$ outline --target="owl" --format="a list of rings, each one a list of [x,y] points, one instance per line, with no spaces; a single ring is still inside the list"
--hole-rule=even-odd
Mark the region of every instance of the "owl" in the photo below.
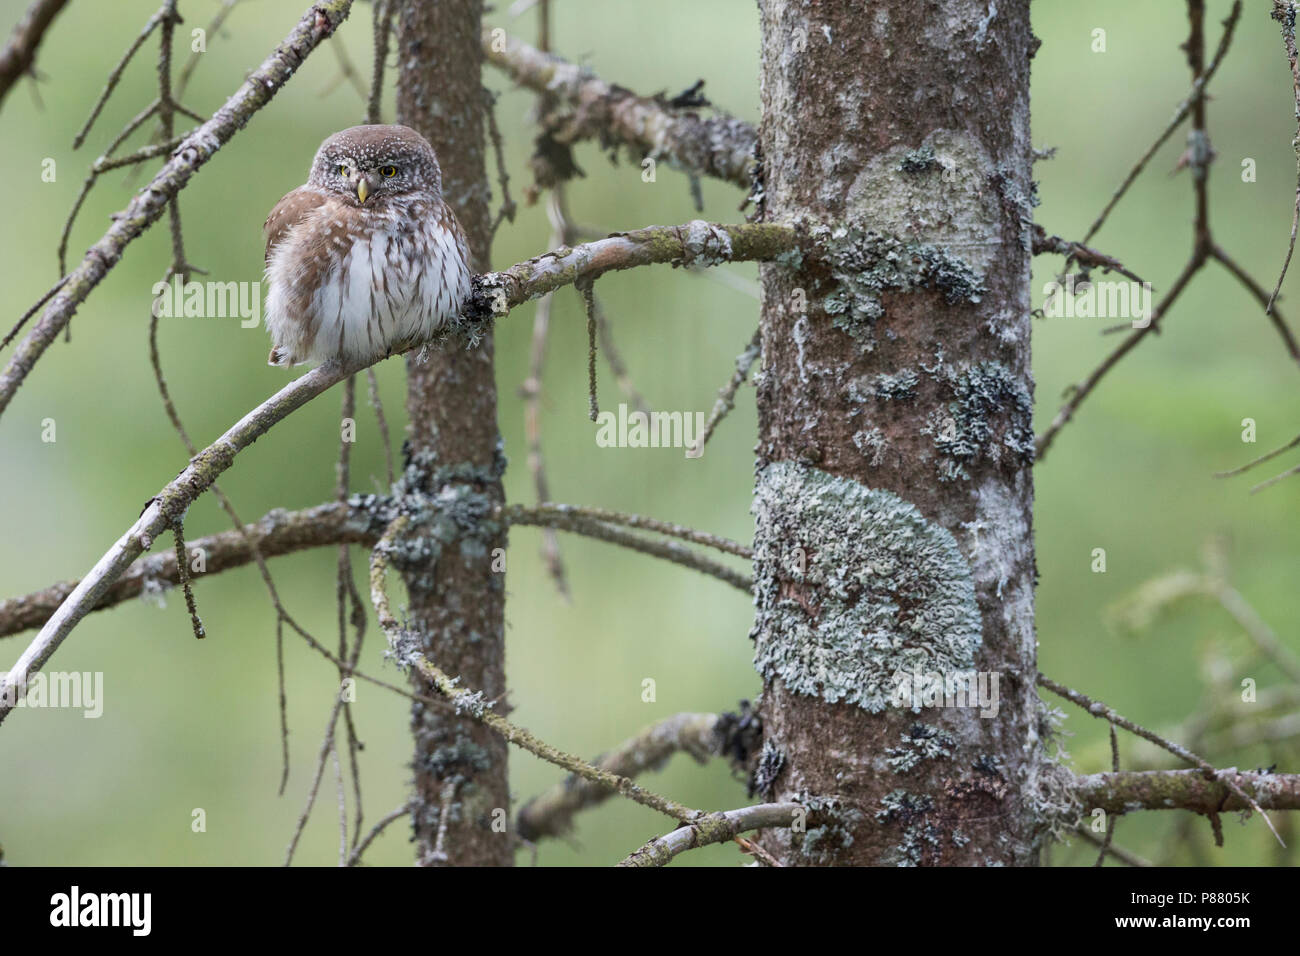
[[[281,198],[265,222],[267,293],[264,314],[272,342],[268,363],[274,366],[375,359],[391,353],[394,346],[426,339],[457,316],[471,289],[465,233],[442,197],[440,168],[433,148],[418,132],[400,125],[368,125],[348,128],[325,139],[316,154],[307,183]]]

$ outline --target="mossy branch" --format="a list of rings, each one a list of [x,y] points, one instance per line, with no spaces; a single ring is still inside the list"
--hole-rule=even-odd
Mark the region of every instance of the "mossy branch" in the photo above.
[[[1234,768],[1217,771],[1211,780],[1200,770],[1170,770],[1097,773],[1076,777],[1074,789],[1084,806],[1090,810],[1099,808],[1110,814],[1122,814],[1139,810],[1161,810],[1180,809],[1206,814],[1268,810],[1300,810],[1300,774],[1280,774],[1261,772],[1239,772]]]
[[[686,752],[701,764],[717,753],[717,713],[678,713],[654,724],[592,761],[595,767],[628,779],[660,768],[677,752]],[[524,840],[531,841],[563,835],[572,829],[574,816],[581,811],[601,804],[612,795],[609,788],[572,773],[563,781],[527,801],[517,814],[517,834]]]
[[[798,803],[773,803],[758,805],[712,814],[649,842],[630,855],[618,865],[622,867],[649,867],[662,866],[689,849],[732,840],[741,833],[762,828],[788,828],[805,819],[807,810]]]
[[[501,271],[483,275],[476,280],[474,302],[465,310],[471,321],[502,316],[515,307],[563,287],[593,281],[606,273],[655,264],[670,264],[676,267],[701,267],[741,261],[768,261],[798,248],[798,235],[793,227],[767,223],[726,225],[697,220],[680,225],[646,227],[571,247],[561,247]]]
[[[1157,745],[1197,768],[1203,780],[1220,785],[1240,800],[1245,807],[1259,813],[1269,830],[1280,843],[1285,844],[1261,805],[1237,783],[1235,770],[1218,770],[1202,758],[1176,743],[1166,739],[1122,716],[1103,703],[1050,679],[1040,673],[1037,678],[1037,684],[1083,708],[1091,715],[1105,720],[1112,725],[1126,730]],[[1179,808],[1177,804],[1166,804],[1164,808],[1169,809]]]

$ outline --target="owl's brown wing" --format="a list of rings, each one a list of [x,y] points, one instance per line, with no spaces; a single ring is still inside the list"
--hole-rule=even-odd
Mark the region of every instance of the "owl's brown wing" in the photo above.
[[[264,225],[264,235],[266,242],[265,259],[268,264],[275,246],[285,238],[291,228],[297,224],[327,200],[321,191],[309,186],[302,186],[288,193],[273,207]]]

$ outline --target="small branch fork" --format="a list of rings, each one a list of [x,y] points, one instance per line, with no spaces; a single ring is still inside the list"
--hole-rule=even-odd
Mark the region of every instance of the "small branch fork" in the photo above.
[[[1206,87],[1219,68],[1231,44],[1242,10],[1242,2],[1236,1],[1224,22],[1221,40],[1209,65],[1205,63],[1204,0],[1188,0],[1190,35],[1184,47],[1193,79],[1191,90],[1150,148],[1140,157],[1079,243],[1070,243],[1037,230],[1034,243],[1035,252],[1057,252],[1066,253],[1065,269],[1075,262],[1117,271],[1135,281],[1140,281],[1116,261],[1085,246],[1101,228],[1116,205],[1162,145],[1189,115],[1191,120],[1187,149],[1177,167],[1189,169],[1192,180],[1195,211],[1192,252],[1177,278],[1152,311],[1148,324],[1134,329],[1084,380],[1067,390],[1066,400],[1046,430],[1037,439],[1037,457],[1041,461],[1062,429],[1109,371],[1150,334],[1160,332],[1160,323],[1193,278],[1210,261],[1219,263],[1244,286],[1265,310],[1293,361],[1300,365],[1300,345],[1266,292],[1226,251],[1215,242],[1209,224],[1208,191],[1208,168],[1214,157],[1206,126]]]

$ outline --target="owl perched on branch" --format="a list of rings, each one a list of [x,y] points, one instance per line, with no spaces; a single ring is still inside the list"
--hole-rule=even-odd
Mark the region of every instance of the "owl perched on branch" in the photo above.
[[[440,167],[431,145],[414,130],[396,124],[351,127],[327,138],[317,151],[307,183],[282,197],[265,222],[267,295],[265,315],[273,346],[267,362],[276,366],[371,359],[390,353],[395,346],[424,340],[456,318],[471,289],[466,240],[460,225],[442,197]]]

